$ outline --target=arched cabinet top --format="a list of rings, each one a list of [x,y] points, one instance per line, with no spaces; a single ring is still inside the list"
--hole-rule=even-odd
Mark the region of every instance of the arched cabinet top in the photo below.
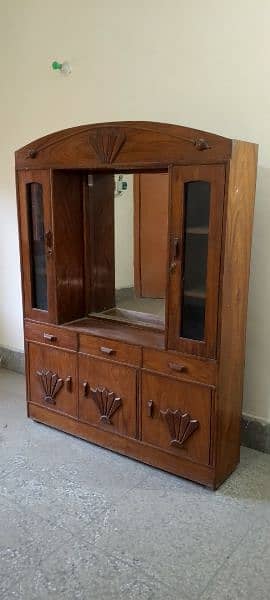
[[[101,123],[70,128],[47,135],[28,144],[16,152],[16,169],[51,168],[68,169],[72,168],[93,169],[110,169],[165,168],[172,164],[203,164],[225,162],[232,156],[232,140],[211,133],[176,125],[148,122],[139,122],[135,121],[121,122]]]

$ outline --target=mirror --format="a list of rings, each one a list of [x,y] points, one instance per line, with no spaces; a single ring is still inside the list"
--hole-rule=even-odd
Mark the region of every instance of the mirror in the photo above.
[[[106,307],[102,305],[92,312],[93,315],[157,329],[164,330],[165,320],[165,300],[167,280],[168,201],[168,173],[138,173],[134,174],[112,174],[114,191],[113,198],[107,200],[107,213],[103,220],[103,225],[108,217],[108,211],[111,211],[111,223],[113,230],[110,235],[108,225],[106,235],[111,237],[111,250],[108,254],[107,263],[102,267],[108,268],[108,285],[113,285]],[[108,181],[105,186],[108,191],[109,187]],[[109,256],[114,253],[114,260]],[[108,178],[106,174],[99,177]],[[102,195],[104,205],[106,203]]]

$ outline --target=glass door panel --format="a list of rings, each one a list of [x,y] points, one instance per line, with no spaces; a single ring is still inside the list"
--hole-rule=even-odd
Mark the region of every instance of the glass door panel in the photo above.
[[[27,183],[27,199],[29,236],[30,256],[31,283],[32,295],[32,307],[42,310],[48,310],[47,285],[47,271],[46,264],[45,241],[44,213],[43,204],[43,189],[41,184],[37,182]]]
[[[211,192],[210,183],[205,181],[185,182],[184,187],[184,253],[183,276],[183,287],[182,310],[180,329],[180,337],[188,338],[196,340],[203,340],[205,333],[205,317],[206,295],[207,271],[208,244],[210,206],[210,196]]]
[[[199,355],[214,357],[216,349],[216,339],[218,312],[218,295],[223,207],[225,176],[225,168],[219,165],[208,166],[172,167],[171,191],[172,189],[170,222],[171,252],[171,258],[169,282],[168,339],[168,348]]]
[[[56,322],[56,303],[53,291],[55,287],[55,274],[53,252],[52,220],[51,213],[51,187],[49,170],[27,170],[18,172],[20,228],[20,236],[22,260],[24,305],[25,317],[47,322]]]

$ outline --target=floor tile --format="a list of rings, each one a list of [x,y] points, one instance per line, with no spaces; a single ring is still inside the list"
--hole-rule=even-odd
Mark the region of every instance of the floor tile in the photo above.
[[[270,524],[261,519],[250,530],[242,542],[216,575],[210,585],[205,591],[200,600],[267,600],[270,596]]]
[[[188,486],[184,482],[182,494],[181,487],[170,487],[169,480],[167,488],[160,491],[138,487],[124,497],[109,513],[103,529],[103,533],[96,542],[96,548],[105,548],[112,553],[135,560],[151,577],[156,577],[161,581],[170,581],[170,585],[177,589],[180,583],[182,591],[189,597],[197,594],[205,587],[215,571],[235,548],[246,533],[254,517],[249,509],[245,507],[241,509],[233,500],[224,501],[206,491],[198,494],[192,484],[188,494]]]
[[[130,561],[116,555],[108,554],[105,549],[98,553],[89,543],[89,547],[79,546],[75,543],[71,552],[62,551],[57,556],[55,561],[52,556],[44,565],[44,573],[48,581],[48,588],[56,597],[73,600],[73,598],[85,598],[85,600],[165,600],[175,600],[174,590],[169,590],[167,586],[156,580],[147,576],[134,561]],[[187,600],[180,592],[176,600]]]
[[[201,486],[139,463],[32,421],[26,418],[24,382],[23,376],[0,370],[0,600],[124,600],[200,600],[267,600],[270,596],[269,566],[270,512],[270,456],[244,448],[241,454],[241,462],[235,473],[214,493]]]

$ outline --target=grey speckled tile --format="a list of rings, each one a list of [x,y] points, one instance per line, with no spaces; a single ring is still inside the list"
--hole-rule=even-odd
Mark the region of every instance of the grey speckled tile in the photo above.
[[[50,524],[34,514],[31,510],[18,510],[17,506],[9,499],[0,498],[0,594],[1,600],[5,599],[10,600],[11,598],[27,600],[46,598],[46,579],[42,571],[42,565],[51,555],[56,556],[58,547],[62,548],[72,544],[72,535],[56,523]]]
[[[249,531],[245,538],[232,555],[221,568],[201,597],[201,600],[267,600],[270,596],[270,525],[261,518]]]
[[[240,507],[249,507],[252,511],[254,515],[268,517],[270,520],[270,455],[265,454],[246,448],[241,448],[241,462],[237,469],[225,483],[217,490],[216,495],[224,500],[231,499],[238,503]]]
[[[48,581],[48,588],[56,597],[73,600],[73,598],[83,598],[87,600],[165,600],[175,600],[175,590],[170,590],[166,584],[148,576],[135,561],[131,561],[113,554],[108,554],[105,549],[98,552],[90,546],[86,547],[80,546],[75,542],[71,552],[67,553],[64,548],[58,555],[56,560],[52,557],[44,563],[44,573]],[[179,591],[176,600],[187,600]]]
[[[129,495],[123,498],[110,512],[104,527],[104,532],[97,540],[96,547],[100,549],[105,548],[111,552],[135,561],[152,577],[158,577],[160,581],[170,581],[171,586],[177,589],[180,582],[182,591],[190,598],[199,594],[228,555],[233,551],[247,531],[253,518],[252,511],[245,507],[240,509],[238,504],[231,500],[224,501],[213,494],[205,493],[194,493],[192,485],[189,494],[187,485],[183,484],[183,494],[180,487],[171,487],[168,479],[168,486],[160,491],[138,487]]]
[[[0,600],[163,600],[199,600],[204,592],[204,600],[267,600],[270,595],[269,571],[270,477],[270,456],[243,448],[240,466],[228,481],[215,493],[197,485],[133,461],[26,419],[24,397],[24,377],[3,370],[0,376]]]

